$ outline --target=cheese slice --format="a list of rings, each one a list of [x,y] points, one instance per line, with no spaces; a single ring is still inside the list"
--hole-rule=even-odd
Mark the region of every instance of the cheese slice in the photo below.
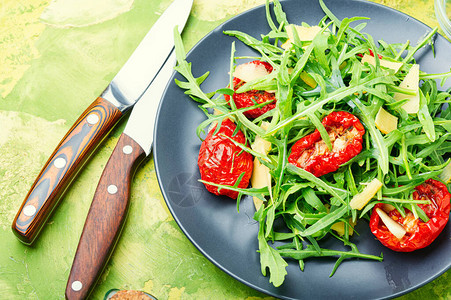
[[[382,221],[387,228],[396,238],[401,239],[406,233],[406,231],[403,226],[398,223],[388,216],[382,209],[378,208],[375,209],[377,213],[380,217]]]
[[[284,49],[288,49],[290,48],[292,43],[295,41],[294,37],[293,26],[296,31],[301,42],[302,41],[312,41],[315,37],[322,29],[321,27],[317,26],[308,27],[297,25],[291,24],[285,27],[288,35],[288,40],[283,44],[280,46]]]
[[[374,178],[361,192],[357,194],[351,199],[350,203],[350,207],[353,209],[361,210],[376,194],[379,191],[383,184],[376,178]]]
[[[331,226],[332,231],[333,230],[336,231],[339,236],[344,236],[345,234],[345,226],[349,226],[342,221],[339,222],[335,223]],[[349,224],[351,225],[348,230],[349,236],[352,236],[354,231],[354,229],[353,229],[356,223],[351,221],[353,220],[351,219],[349,219]]]
[[[379,59],[381,67],[382,66],[391,69],[395,71],[395,73],[398,72],[401,67],[402,67],[403,63],[399,62],[395,62],[382,59]],[[375,66],[376,64],[376,62],[375,57],[366,53],[363,55],[361,62],[363,64],[366,62],[371,65]]]
[[[238,78],[243,81],[247,82],[261,78],[269,74],[269,73],[266,68],[263,64],[248,63],[244,63],[237,66],[234,71],[233,76]]]
[[[253,164],[253,170],[252,175],[250,180],[253,188],[270,187],[271,181],[271,174],[270,176],[269,168],[264,165],[255,157]],[[270,151],[271,147],[271,143],[258,136],[257,135],[254,142],[251,146],[252,149],[257,152],[266,155]],[[257,197],[254,196],[253,199],[254,205],[257,211],[259,210],[263,203],[263,201]],[[261,128],[266,130],[269,124],[266,122],[262,122]]]
[[[451,163],[447,165],[440,174],[439,177],[439,178],[447,184],[451,181]]]
[[[398,118],[394,116],[381,107],[376,115],[375,122],[376,127],[383,133],[386,134],[390,133],[392,131],[397,129]]]
[[[410,100],[400,107],[403,108],[406,112],[410,114],[414,114],[418,113],[420,100],[419,97],[419,65],[414,63],[404,79],[400,84],[399,87],[413,90],[417,91],[415,95],[408,95],[400,93],[395,93],[393,98],[397,101],[405,99]]]

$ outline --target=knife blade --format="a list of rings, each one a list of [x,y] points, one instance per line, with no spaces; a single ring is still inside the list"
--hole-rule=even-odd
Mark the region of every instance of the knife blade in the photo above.
[[[85,299],[90,293],[106,264],[113,250],[126,218],[129,202],[130,186],[135,171],[142,161],[150,154],[153,141],[153,130],[159,102],[166,86],[173,72],[173,67],[175,63],[175,53],[173,52],[166,63],[141,99],[132,110],[127,124],[112,154],[105,167],[100,179],[89,210],[76,252],[66,287],[66,299]]]
[[[188,18],[193,0],[174,0],[148,32],[131,56],[104,91],[81,115],[63,138],[40,172],[25,198],[12,223],[12,229],[21,242],[28,244],[32,244],[61,198],[69,185],[83,165],[112,128],[138,101],[151,83],[166,60],[173,47],[173,41],[168,37],[172,36],[172,29],[176,26],[182,31]]]

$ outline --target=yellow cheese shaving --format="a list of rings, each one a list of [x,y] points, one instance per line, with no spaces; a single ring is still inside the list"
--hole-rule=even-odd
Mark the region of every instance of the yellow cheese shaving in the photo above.
[[[404,79],[400,84],[399,87],[409,89],[416,91],[416,95],[408,95],[400,93],[395,93],[393,97],[396,101],[407,99],[410,100],[400,107],[410,114],[414,114],[418,113],[420,100],[419,97],[419,65],[414,63]]]
[[[443,181],[448,184],[451,180],[451,163],[444,168],[442,172],[439,176],[439,178]]]
[[[399,239],[401,239],[406,233],[406,231],[403,226],[398,223],[388,216],[382,209],[376,207],[376,211],[387,228],[393,235]]]
[[[250,180],[253,188],[270,187],[271,183],[271,174],[270,176],[269,168],[264,165],[255,157],[253,164],[253,170],[252,175]],[[262,154],[267,154],[271,148],[271,143],[265,140],[259,136],[256,136],[255,140],[251,147],[253,150]],[[257,197],[254,196],[253,199],[254,205],[257,211],[258,211],[263,203],[263,201]],[[261,128],[266,130],[269,124],[266,122],[262,122]]]
[[[243,64],[241,64],[236,67],[234,73],[233,71],[233,76],[238,78],[243,81],[247,82],[258,79],[265,76],[269,74],[266,68],[263,64],[247,63]]]
[[[344,236],[345,232],[345,226],[349,226],[345,222],[341,221],[340,222],[334,223],[331,227],[332,230],[336,231],[339,236]],[[349,235],[352,236],[354,231],[353,230],[354,227],[356,223],[352,222],[352,219],[350,219],[349,222],[350,226],[348,228]]]
[[[295,29],[297,33],[300,40],[301,41],[312,41],[314,38],[322,29],[321,27],[317,26],[308,27],[291,24],[288,26],[286,26],[286,28],[288,36],[288,40],[283,44],[280,46],[284,49],[289,49],[294,41],[294,37],[293,28]]]
[[[392,115],[381,107],[378,112],[375,119],[375,124],[376,126],[382,133],[387,134],[391,132],[392,131],[397,129],[397,126],[398,118]]]
[[[382,59],[379,59],[380,63],[380,67],[381,66],[391,69],[395,71],[395,73],[398,72],[401,67],[402,67],[403,63],[399,62],[395,62]],[[374,56],[370,55],[365,53],[361,61],[362,64],[366,62],[371,65],[375,66],[376,65],[376,61]]]
[[[376,178],[374,178],[361,192],[357,194],[351,199],[350,203],[350,207],[353,209],[361,210],[376,194],[382,186],[383,184]]]

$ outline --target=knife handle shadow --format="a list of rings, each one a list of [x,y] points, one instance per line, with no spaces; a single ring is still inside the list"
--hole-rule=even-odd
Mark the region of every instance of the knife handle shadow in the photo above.
[[[144,150],[131,138],[123,133],[120,138],[102,174],[91,204],[80,239],[69,276],[66,289],[66,299],[86,299],[94,287],[106,264],[113,250],[126,218],[129,202],[130,185],[136,169],[146,156]]]
[[[24,200],[12,224],[12,230],[22,242],[29,245],[33,243],[45,223],[67,188],[80,169],[103,139],[119,120],[123,115],[119,109],[109,102],[99,96],[82,114],[70,129],[61,141],[42,169]]]

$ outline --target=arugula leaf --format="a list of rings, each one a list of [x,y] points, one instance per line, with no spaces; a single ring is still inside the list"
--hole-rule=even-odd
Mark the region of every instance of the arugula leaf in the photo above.
[[[346,205],[346,203],[343,199],[337,192],[334,188],[330,186],[320,179],[316,177],[310,173],[302,169],[297,167],[292,164],[288,164],[286,168],[290,173],[295,174],[313,183],[318,187],[323,189],[338,199],[339,199],[342,204]]]
[[[389,169],[389,159],[388,148],[385,144],[385,142],[382,136],[380,131],[376,128],[374,119],[370,114],[368,107],[364,106],[357,98],[352,98],[353,102],[361,112],[360,116],[361,120],[365,123],[366,127],[368,130],[372,139],[372,142],[379,155],[379,159],[378,164],[381,170],[383,175],[387,174]]]
[[[269,281],[276,287],[281,286],[287,273],[286,268],[288,266],[287,262],[283,259],[277,250],[269,246],[264,236],[263,227],[262,229],[261,225],[258,234],[258,238],[260,257],[261,271],[264,276],[266,276],[266,269],[268,268],[270,272],[270,277]]]
[[[341,26],[341,21],[328,9],[326,5],[325,5],[323,0],[319,0],[320,5],[325,14],[329,17],[329,19],[333,21],[336,26],[339,27]]]
[[[301,236],[305,236],[312,235],[321,230],[329,226],[330,226],[347,213],[348,209],[348,207],[344,205],[337,209],[332,212],[328,213],[327,215],[320,219],[311,226],[306,229],[305,231],[301,232],[300,233]]]
[[[419,90],[420,106],[419,105],[418,117],[420,122],[423,126],[423,129],[426,135],[432,143],[436,140],[435,128],[432,117],[431,116],[428,109],[428,101],[427,96],[425,96],[421,90],[420,88]]]
[[[191,69],[191,63],[186,63],[186,54],[181,37],[176,26],[174,29],[174,38],[175,48],[177,60],[177,65],[174,69],[178,72],[188,80],[185,84],[180,81],[176,80],[176,82],[182,89],[187,89],[186,94],[192,95],[210,104],[214,104],[212,100],[200,89],[199,85],[205,80],[209,73],[207,72],[199,78],[195,78],[192,74]]]

